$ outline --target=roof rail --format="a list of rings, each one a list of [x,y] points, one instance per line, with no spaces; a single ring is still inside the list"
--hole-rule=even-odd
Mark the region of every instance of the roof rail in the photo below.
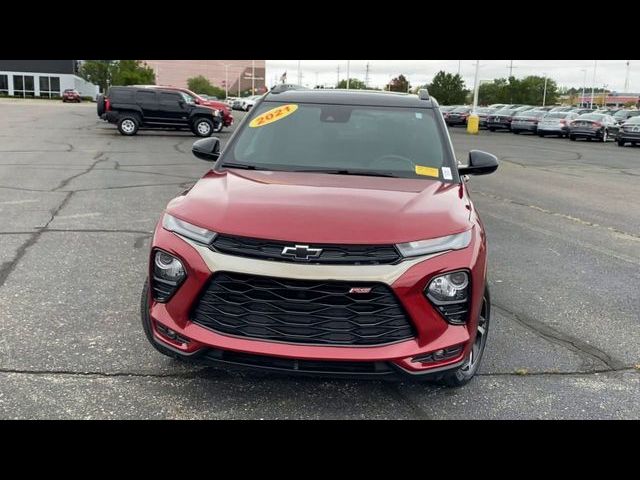
[[[276,94],[284,92],[290,90],[310,90],[306,87],[304,87],[300,85],[292,84],[280,84],[275,86],[268,92],[271,93]]]
[[[430,100],[430,96],[428,90],[425,88],[421,88],[423,89],[419,89],[418,94],[420,100]]]

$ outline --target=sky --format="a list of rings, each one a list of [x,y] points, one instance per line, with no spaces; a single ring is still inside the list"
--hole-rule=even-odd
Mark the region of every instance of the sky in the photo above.
[[[555,80],[559,86],[582,88],[586,78],[586,87],[590,89],[593,83],[595,65],[595,86],[617,92],[623,92],[627,68],[627,60],[480,60],[479,78],[481,81],[508,77],[510,65],[513,61],[513,75],[518,78],[530,75],[547,75]],[[439,70],[454,73],[460,72],[468,88],[473,88],[476,60],[350,60],[350,77],[365,80],[366,66],[369,62],[369,85],[382,88],[392,78],[402,73],[406,76],[412,86],[428,84]],[[346,79],[347,60],[266,60],[266,81],[268,85],[276,84],[282,73],[287,71],[287,83],[298,83],[298,62],[300,62],[302,75],[302,85],[312,87],[319,83],[328,87],[335,86],[340,66],[340,79]],[[629,79],[629,92],[640,93],[640,60],[630,60]]]

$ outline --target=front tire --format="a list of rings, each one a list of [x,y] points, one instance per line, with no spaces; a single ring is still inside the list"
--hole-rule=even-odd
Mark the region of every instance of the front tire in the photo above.
[[[624,147],[625,143],[623,140],[618,140],[617,143],[619,147]]]
[[[489,129],[488,127],[489,131],[494,132],[497,130],[493,127],[489,127]]]
[[[141,299],[141,319],[144,332],[147,339],[156,350],[162,354],[172,358],[180,359],[179,355],[169,349],[164,347],[156,342],[153,334],[151,320],[149,313],[149,283],[147,279],[144,284]]]
[[[132,136],[136,134],[139,128],[139,121],[137,117],[133,115],[123,115],[118,120],[117,127],[119,131],[122,135],[128,136]]]
[[[198,118],[194,121],[193,126],[193,132],[196,136],[201,137],[209,137],[213,133],[214,125],[212,121],[207,118],[201,117],[203,118]]]
[[[485,348],[489,330],[491,307],[490,296],[488,287],[486,287],[478,323],[476,335],[469,357],[462,366],[446,374],[440,381],[444,386],[454,388],[460,387],[470,382],[477,372],[480,365]]]

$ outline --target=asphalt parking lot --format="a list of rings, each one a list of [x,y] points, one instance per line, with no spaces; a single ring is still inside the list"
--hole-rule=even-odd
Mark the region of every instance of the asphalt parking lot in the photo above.
[[[493,307],[492,327],[480,374],[467,386],[453,391],[427,384],[290,378],[256,373],[232,373],[208,367],[184,364],[159,355],[146,341],[139,322],[139,305],[151,233],[166,203],[208,170],[209,165],[189,153],[195,137],[185,132],[141,132],[135,137],[124,137],[96,116],[95,104],[0,100],[0,363],[0,418],[179,418],[339,418],[370,419],[387,418],[478,419],[501,418],[640,418],[640,152],[640,148],[608,144],[483,131],[477,136],[468,136],[462,128],[450,129],[458,158],[463,160],[471,148],[498,154],[502,164],[496,175],[472,178],[470,185],[488,233]],[[227,129],[220,136],[224,142],[230,136]]]

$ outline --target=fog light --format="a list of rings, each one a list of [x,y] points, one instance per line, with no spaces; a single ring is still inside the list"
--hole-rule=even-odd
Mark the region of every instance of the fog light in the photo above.
[[[470,287],[469,274],[465,271],[457,271],[434,277],[428,285],[425,291],[426,296],[439,311],[449,323],[459,325],[466,322],[469,305]]]

